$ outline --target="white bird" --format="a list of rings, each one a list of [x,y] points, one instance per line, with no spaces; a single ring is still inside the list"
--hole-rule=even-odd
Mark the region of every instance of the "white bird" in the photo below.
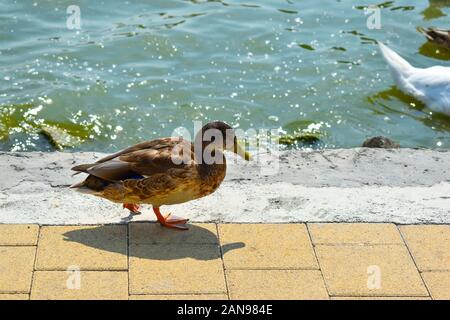
[[[396,84],[403,92],[412,96],[425,104],[431,111],[442,113],[450,116],[450,67],[439,66],[435,66],[427,68],[418,68],[414,67],[390,48],[380,42],[378,42],[382,54],[387,63]]]

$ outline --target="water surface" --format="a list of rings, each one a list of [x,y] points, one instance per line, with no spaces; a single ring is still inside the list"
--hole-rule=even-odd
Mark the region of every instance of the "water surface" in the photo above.
[[[75,1],[52,0],[16,1],[0,0],[0,150],[53,150],[45,128],[64,130],[75,150],[110,151],[146,139],[170,135],[176,127],[184,126],[192,130],[192,121],[220,119],[242,129],[276,128],[289,133],[306,124],[312,123],[324,134],[314,148],[358,147],[367,136],[382,135],[390,137],[406,147],[450,148],[450,118],[433,114],[414,100],[397,91],[374,41],[383,40],[418,68],[439,64],[449,66],[450,52],[429,44],[415,28],[431,26],[450,29],[450,0],[432,1],[386,1],[381,9],[381,29],[368,29],[364,6],[379,4],[373,1],[276,0],[172,1],[76,1],[81,11],[81,30],[67,29],[67,7]]]

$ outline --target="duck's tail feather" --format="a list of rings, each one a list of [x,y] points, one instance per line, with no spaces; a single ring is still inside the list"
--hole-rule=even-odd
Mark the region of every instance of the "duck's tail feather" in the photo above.
[[[70,186],[70,188],[76,189],[76,191],[81,193],[95,195],[99,192],[90,188],[86,185],[85,181],[81,181]]]
[[[71,170],[76,171],[78,172],[76,174],[83,172],[87,173],[87,170],[96,164],[80,164],[82,165],[78,165],[71,168]]]
[[[71,185],[70,186],[69,188],[80,188],[84,186],[84,181],[82,181]]]
[[[97,191],[92,189],[87,186],[86,181],[81,181],[70,186],[70,188],[74,189],[78,192],[86,194],[93,194],[93,195],[97,194]]]
[[[381,52],[389,67],[395,78],[399,80],[399,79],[407,77],[413,72],[414,68],[411,64],[404,59],[391,49],[382,43],[378,42],[379,47]]]
[[[96,195],[100,193],[111,183],[107,181],[97,177],[90,175],[86,178],[86,179],[80,182],[74,184],[69,187],[77,190],[76,191],[83,193],[92,194]]]

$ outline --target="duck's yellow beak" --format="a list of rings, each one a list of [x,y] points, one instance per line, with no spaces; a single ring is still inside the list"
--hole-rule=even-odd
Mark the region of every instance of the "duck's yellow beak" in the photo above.
[[[246,151],[244,146],[237,140],[236,141],[234,147],[234,153],[238,154],[239,155],[246,160],[249,161],[251,160],[251,155]]]

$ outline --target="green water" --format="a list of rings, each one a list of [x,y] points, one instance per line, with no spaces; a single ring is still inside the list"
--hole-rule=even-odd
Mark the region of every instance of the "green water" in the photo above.
[[[431,114],[429,110],[397,91],[373,40],[384,41],[416,66],[450,65],[450,53],[443,48],[428,44],[416,28],[431,26],[450,28],[450,0],[436,1],[389,1],[381,10],[381,29],[368,29],[363,7],[378,2],[370,1],[275,0],[173,1],[114,1],[0,0],[0,150],[53,150],[50,136],[45,128],[62,132],[69,141],[65,149],[109,151],[146,139],[170,135],[176,127],[183,126],[192,131],[192,121],[220,119],[242,129],[278,128],[291,134],[298,123],[313,123],[323,134],[320,140],[311,145],[316,148],[358,147],[367,136],[382,135],[391,137],[405,147],[450,148],[450,118]],[[73,4],[80,6],[81,30],[69,30],[66,25],[66,8]]]

